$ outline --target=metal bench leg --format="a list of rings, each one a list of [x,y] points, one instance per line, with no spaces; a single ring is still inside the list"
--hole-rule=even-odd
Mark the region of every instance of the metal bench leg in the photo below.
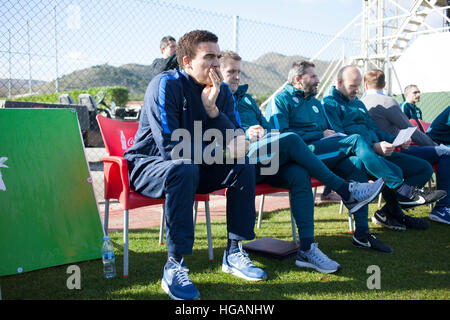
[[[209,260],[212,261],[214,260],[213,249],[211,231],[211,223],[210,214],[209,201],[205,201],[205,212],[206,222],[207,232],[208,244],[208,248]]]
[[[354,233],[354,229],[353,220],[352,214],[349,212],[348,218],[349,226],[349,231],[350,233]]]
[[[109,199],[105,199],[105,206],[104,219],[103,223],[104,233],[106,235],[108,234],[108,230],[109,214]]]
[[[159,241],[159,245],[163,245],[164,233],[165,215],[165,204],[162,204],[162,211],[160,219],[160,226]]]
[[[314,205],[316,205],[316,201],[315,203],[317,192],[317,187],[314,187],[313,192],[313,197]]]
[[[341,200],[340,202],[339,215],[341,215],[343,211],[343,201]]]
[[[129,219],[129,210],[124,210],[124,231],[123,238],[124,242],[123,259],[124,266],[123,267],[123,277],[128,277],[128,261],[129,237],[128,233]]]
[[[432,180],[429,180],[428,183],[429,190],[432,191]],[[430,203],[430,209],[432,212],[433,208],[433,203]]]
[[[194,208],[193,223],[195,229],[197,217],[198,207],[198,203],[196,200],[194,203]]]
[[[382,197],[382,193],[380,193],[378,199],[378,205],[377,203],[379,209],[381,207]]]
[[[257,229],[260,229],[261,225],[262,216],[264,204],[265,195],[261,195],[261,197],[259,211],[257,225]]]
[[[294,218],[292,214],[292,211],[291,214],[291,222],[292,228],[293,242],[296,243],[297,243],[297,236],[296,223]]]

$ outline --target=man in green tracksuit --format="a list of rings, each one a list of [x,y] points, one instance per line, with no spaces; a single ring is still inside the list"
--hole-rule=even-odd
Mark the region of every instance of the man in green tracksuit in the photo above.
[[[391,217],[407,227],[421,229],[426,229],[429,225],[428,221],[407,216],[403,213],[399,204],[405,203],[403,199],[407,198],[416,205],[434,202],[445,196],[445,191],[438,190],[430,192],[420,190],[430,178],[433,172],[431,165],[426,161],[417,157],[400,152],[393,152],[395,147],[392,143],[395,137],[380,130],[372,120],[364,104],[356,96],[359,91],[362,79],[359,70],[353,66],[345,66],[338,73],[337,87],[331,87],[330,94],[323,99],[323,106],[335,130],[347,134],[359,133],[374,152],[373,158],[384,160],[387,166],[399,172],[399,177],[403,177],[404,182],[398,182],[386,180],[386,186],[382,192],[387,204],[380,211],[385,218]],[[372,172],[367,168],[372,176],[379,177],[384,172]],[[411,188],[410,197],[404,192]]]
[[[299,136],[291,132],[276,134],[272,131],[273,127],[264,117],[252,97],[246,93],[248,85],[239,86],[240,78],[240,56],[230,51],[221,52],[221,71],[225,82],[229,85],[235,100],[241,124],[251,142],[250,150],[254,145],[259,151],[264,146],[278,142],[279,168],[278,173],[271,175],[262,175],[258,167],[256,183],[266,182],[276,187],[282,187],[290,190],[290,201],[291,211],[297,223],[300,239],[300,247],[297,255],[296,264],[301,267],[311,267],[323,272],[333,272],[336,268],[336,263],[324,255],[314,243],[314,200],[312,194],[310,176],[314,177],[337,192],[343,199],[350,212],[355,212],[355,216],[365,212],[365,226],[363,217],[356,221],[357,233],[363,227],[367,227],[367,204],[383,183],[381,179],[372,184],[362,183],[347,183],[328,169],[311,151]],[[343,176],[350,176],[359,181],[367,181],[367,177],[364,171],[355,167],[349,159],[343,158],[339,167]],[[374,249],[382,249],[389,252],[393,250],[379,241]],[[361,191],[358,203],[349,201],[358,193],[357,188]],[[265,136],[266,130],[271,132]]]
[[[412,84],[405,87],[404,91],[405,93],[405,97],[406,101],[401,104],[400,106],[404,114],[410,119],[415,120],[419,127],[422,132],[425,132],[419,120],[423,120],[422,112],[420,108],[415,105],[420,101],[420,91],[416,85]]]
[[[417,180],[411,179],[414,184],[409,185],[407,181],[403,182],[403,171],[394,164],[377,155],[372,148],[361,135],[352,133],[348,135],[342,130],[337,130],[334,126],[333,120],[329,118],[325,112],[321,103],[314,97],[319,80],[313,64],[305,61],[295,62],[289,72],[288,83],[283,90],[274,97],[269,103],[266,110],[266,118],[281,132],[294,132],[301,136],[305,142],[311,146],[318,157],[327,157],[322,161],[334,171],[337,161],[343,157],[349,157],[356,156],[356,160],[352,158],[357,166],[365,169],[367,173],[378,178],[383,177],[389,188],[393,188],[395,192],[402,196],[402,204],[412,206],[419,204],[423,201],[417,201],[416,194],[422,191],[415,188],[416,184],[425,183],[432,173],[432,168],[425,161],[418,159],[416,163],[423,162],[410,172],[406,172],[415,179],[418,174]],[[408,217],[406,223],[393,224],[392,228],[396,230],[406,230],[405,224],[411,228],[423,229],[428,227],[428,222]],[[398,206],[397,198],[394,203]]]

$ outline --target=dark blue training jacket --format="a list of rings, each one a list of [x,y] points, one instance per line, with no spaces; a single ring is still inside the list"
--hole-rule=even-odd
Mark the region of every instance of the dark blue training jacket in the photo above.
[[[138,130],[136,134],[133,146],[125,152],[124,157],[129,161],[148,156],[155,157],[159,160],[171,160],[171,151],[179,141],[171,141],[171,136],[174,130],[181,128],[188,130],[193,141],[194,137],[194,121],[202,121],[202,136],[206,129],[215,128],[221,131],[225,138],[225,129],[235,129],[240,128],[239,119],[235,110],[234,99],[230,88],[226,83],[222,83],[216,104],[220,112],[216,118],[210,118],[205,111],[201,98],[201,94],[205,86],[198,83],[182,70],[169,70],[158,75],[151,81],[146,91]],[[191,159],[195,156],[191,151]],[[203,143],[202,149],[208,144]]]

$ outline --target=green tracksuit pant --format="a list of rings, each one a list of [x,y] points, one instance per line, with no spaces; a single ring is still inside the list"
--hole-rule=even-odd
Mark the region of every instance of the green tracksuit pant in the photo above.
[[[259,148],[264,149],[268,144],[274,146],[273,142],[276,138],[278,142],[279,169],[277,173],[273,175],[261,175],[261,165],[257,165],[256,183],[260,183],[264,182],[276,187],[289,189],[290,208],[297,225],[300,238],[314,238],[314,202],[310,177],[314,177],[333,190],[337,190],[344,182],[343,178],[356,181],[367,182],[367,176],[364,171],[355,166],[353,162],[358,163],[356,158],[352,160],[347,157],[333,161],[333,169],[337,174],[335,174],[321,161],[313,154],[303,140],[296,133],[283,133],[278,135],[273,135],[266,139],[264,138],[259,141]],[[368,211],[367,206],[365,206],[355,213],[355,220],[356,228],[363,227],[368,229]],[[276,151],[269,148],[269,152],[275,153]]]
[[[353,164],[360,169],[366,171],[371,179],[383,177],[385,180],[385,186],[382,191],[383,197],[386,202],[386,208],[390,213],[395,214],[399,217],[403,215],[402,211],[397,199],[397,195],[395,189],[403,183],[417,187],[423,187],[430,178],[433,173],[432,166],[425,160],[404,153],[394,152],[390,157],[384,157],[376,154],[360,135],[356,134],[345,137],[338,137],[320,140],[311,144],[315,154],[325,162],[331,169],[335,162],[350,155],[356,156],[359,161],[353,161]]]
[[[358,157],[361,161],[360,169],[365,169],[370,176],[377,178],[383,177],[388,188],[393,189],[397,188],[404,182],[409,185],[422,187],[430,178],[433,171],[431,166],[426,161],[419,158],[407,155],[403,153],[395,152],[390,157],[384,157],[376,154],[360,135],[355,134],[344,137],[337,137],[315,141],[311,145],[313,146],[314,152],[319,158],[324,158],[325,163],[332,166],[334,161],[338,161],[344,157],[353,156]]]

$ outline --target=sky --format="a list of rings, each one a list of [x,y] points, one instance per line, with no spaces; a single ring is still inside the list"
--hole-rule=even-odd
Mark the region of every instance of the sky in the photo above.
[[[160,57],[159,42],[162,37],[169,34],[177,39],[189,30],[200,29],[210,30],[218,35],[221,50],[234,50],[233,15],[239,15],[239,53],[248,61],[252,61],[269,52],[310,57],[316,53],[357,15],[361,12],[363,0],[228,0],[224,1],[210,0],[62,0],[1,0],[0,20],[6,22],[0,25],[0,78],[40,79],[48,81],[77,70],[100,64],[119,66],[131,63],[149,65],[155,58]],[[344,46],[346,55],[353,54],[352,50],[360,50],[354,39],[360,39],[361,26],[356,24],[350,28],[352,32],[344,35],[345,39],[328,50],[318,59],[333,60],[342,57]],[[413,0],[399,0],[399,2],[410,2]]]
[[[169,0],[168,2],[182,4],[190,7],[232,15],[237,15],[243,18],[259,21],[311,31],[333,35],[340,30],[357,15],[361,12],[362,6],[362,0],[254,0],[229,0],[225,1],[209,0],[189,0],[185,1],[177,0]]]

